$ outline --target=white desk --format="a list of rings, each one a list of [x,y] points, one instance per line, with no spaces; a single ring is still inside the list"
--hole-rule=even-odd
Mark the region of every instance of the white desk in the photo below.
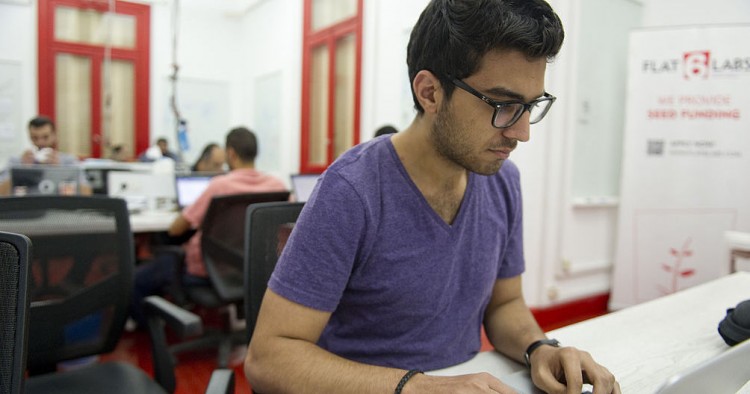
[[[167,231],[174,220],[180,213],[176,211],[145,211],[143,212],[135,213],[130,215],[130,220],[131,232],[135,233],[158,232]]]
[[[669,376],[729,349],[717,332],[718,323],[725,317],[726,309],[736,306],[739,302],[750,298],[750,272],[739,272],[734,274],[667,296],[586,321],[548,332],[549,337],[558,338],[565,346],[573,346],[590,352],[596,361],[607,367],[617,378],[623,393],[654,393]],[[501,376],[525,367],[495,352],[482,352],[469,362],[430,373],[440,375],[454,375],[475,372],[488,372],[496,376]]]

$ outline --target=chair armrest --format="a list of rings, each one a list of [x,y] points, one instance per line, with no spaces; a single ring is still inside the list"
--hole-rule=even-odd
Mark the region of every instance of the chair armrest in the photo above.
[[[148,330],[152,345],[152,355],[155,380],[169,393],[174,392],[176,386],[174,358],[169,350],[165,330],[165,325],[169,326],[181,339],[187,336],[201,335],[203,328],[202,322],[199,316],[181,308],[158,296],[149,296],[143,302],[144,311],[147,319]]]
[[[217,369],[213,371],[210,379],[209,384],[205,392],[207,394],[230,394],[234,393],[235,380],[234,371],[231,369]]]
[[[199,316],[172,303],[159,296],[149,296],[144,301],[144,308],[147,316],[156,316],[165,322],[167,326],[182,338],[196,336],[202,334],[203,330],[202,321]]]

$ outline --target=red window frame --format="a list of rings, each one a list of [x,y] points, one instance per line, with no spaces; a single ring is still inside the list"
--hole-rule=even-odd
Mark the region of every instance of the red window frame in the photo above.
[[[351,34],[355,35],[356,48],[354,94],[354,112],[352,130],[354,134],[352,140],[354,145],[358,144],[360,140],[361,69],[363,0],[357,0],[357,11],[356,15],[316,31],[312,30],[312,0],[304,0],[303,43],[302,70],[301,129],[300,173],[321,173],[334,161],[334,133],[335,111],[336,44],[337,40]],[[313,49],[325,44],[328,48],[329,63],[328,82],[328,101],[327,134],[328,141],[327,150],[327,163],[323,166],[309,162],[310,124],[311,60]]]
[[[102,106],[101,65],[104,58],[104,47],[86,44],[57,41],[54,37],[54,11],[56,6],[65,6],[83,9],[92,9],[102,12],[108,11],[108,1],[74,0],[39,0],[38,5],[38,103],[39,113],[55,117],[55,58],[58,53],[67,53],[90,57],[92,69],[91,78],[91,106],[91,149],[92,157],[101,157],[103,153],[101,149]],[[111,48],[111,56],[112,60],[124,60],[133,62],[135,75],[134,98],[134,153],[143,151],[148,148],[149,136],[150,96],[149,92],[150,36],[150,6],[122,1],[115,1],[115,9],[118,14],[134,15],[136,22],[136,40],[134,49]]]

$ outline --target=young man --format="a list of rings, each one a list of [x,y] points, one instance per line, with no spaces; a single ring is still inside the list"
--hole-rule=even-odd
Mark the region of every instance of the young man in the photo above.
[[[198,229],[208,209],[210,202],[214,196],[244,193],[286,191],[285,183],[275,177],[256,171],[254,162],[258,151],[256,135],[244,127],[238,127],[230,131],[226,138],[226,159],[230,172],[213,178],[203,193],[175,219],[168,230],[170,236],[177,237],[186,233],[191,229]],[[147,296],[161,293],[164,288],[171,284],[175,276],[175,271],[182,262],[175,259],[174,255],[168,254],[149,263],[138,267],[135,278],[131,314],[138,324],[145,327],[145,319],[141,306],[142,300]],[[186,271],[186,276],[182,279],[186,283],[208,283],[207,273],[201,250],[201,231],[199,230],[184,244]]]
[[[596,394],[621,392],[612,374],[584,352],[547,340],[522,298],[521,275],[524,269],[519,171],[508,158],[519,142],[529,141],[529,124],[539,122],[555,99],[544,90],[545,63],[560,51],[564,33],[559,18],[544,0],[433,0],[424,10],[412,32],[407,55],[412,90],[418,114],[409,127],[390,138],[378,138],[349,150],[327,169],[305,207],[269,283],[245,363],[245,373],[257,392],[395,393],[509,393],[513,390],[488,373],[446,377],[428,376],[413,371],[441,369],[471,359],[479,350],[481,324],[496,350],[513,359],[529,363],[534,384],[548,392],[580,393],[583,382],[593,383]]]
[[[30,149],[25,150],[21,156],[10,158],[4,171],[0,172],[0,195],[8,195],[10,192],[10,167],[20,165],[31,165],[35,164],[48,165],[75,165],[79,163],[78,158],[73,155],[58,151],[57,148],[57,135],[55,123],[49,118],[45,116],[36,116],[29,121],[28,126],[29,137],[34,147]],[[91,189],[82,172],[81,179],[81,194],[91,194]]]

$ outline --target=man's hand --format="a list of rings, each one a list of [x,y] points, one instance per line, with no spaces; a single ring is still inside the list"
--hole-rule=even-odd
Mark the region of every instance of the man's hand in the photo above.
[[[590,354],[572,347],[557,348],[549,346],[540,346],[531,355],[531,374],[534,384],[545,392],[555,394],[577,394],[581,393],[582,386],[585,382],[594,386],[593,394],[621,394],[620,388],[613,374],[608,370],[594,361]]]
[[[45,164],[57,165],[60,164],[60,161],[58,153],[55,149],[49,153],[45,162]]]
[[[20,159],[21,163],[24,164],[34,164],[35,162],[34,154],[32,150],[28,149],[22,154],[22,155]]]
[[[510,394],[516,394],[516,391],[488,373],[473,374],[454,376],[432,376],[419,374],[414,376],[404,387],[402,394],[416,394],[420,393],[443,394],[497,393]]]

